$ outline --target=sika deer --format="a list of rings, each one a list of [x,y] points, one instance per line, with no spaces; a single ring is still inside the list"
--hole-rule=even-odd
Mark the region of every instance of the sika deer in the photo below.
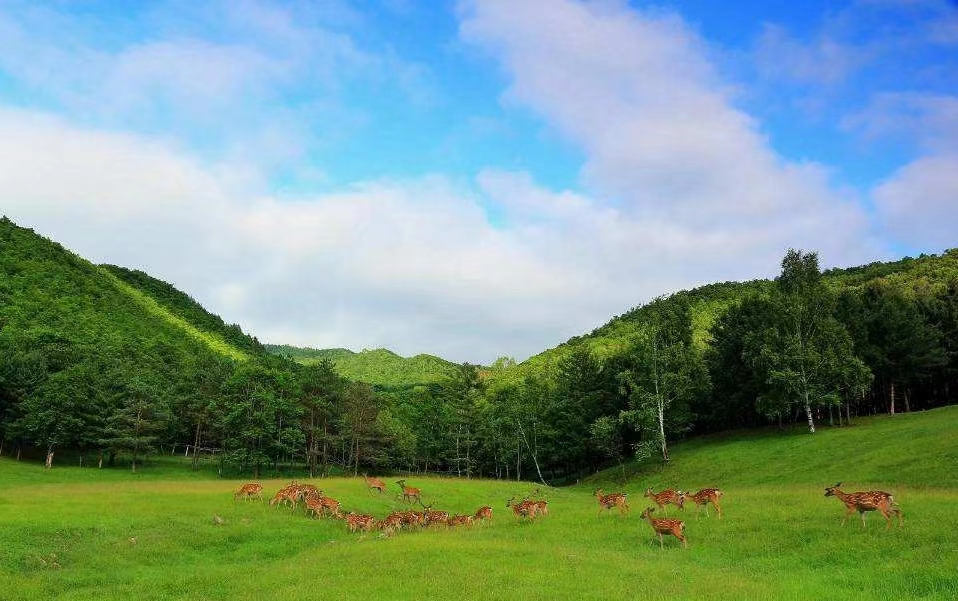
[[[493,520],[493,511],[491,507],[487,506],[483,506],[478,509],[474,516],[474,520],[478,521]]]
[[[685,495],[680,491],[676,491],[673,489],[666,489],[659,493],[655,493],[651,487],[647,489],[647,490],[644,496],[650,498],[657,504],[659,508],[663,510],[665,509],[665,505],[671,503],[676,505],[680,510],[684,508],[684,503]]]
[[[707,488],[700,490],[693,495],[692,498],[696,506],[696,515],[698,515],[701,506],[704,505],[707,517],[709,517],[708,506],[711,503],[717,511],[720,520],[722,516],[722,510],[719,503],[719,498],[725,494],[721,490],[714,488]]]
[[[428,526],[432,524],[438,524],[447,525],[450,515],[445,511],[432,510],[432,505],[429,506],[423,506],[424,510],[423,512],[424,516],[424,525]]]
[[[825,496],[835,496],[847,506],[847,512],[842,521],[842,526],[846,523],[848,516],[857,510],[861,516],[863,528],[865,527],[864,512],[877,510],[886,518],[886,528],[890,528],[892,522],[890,514],[894,513],[897,517],[899,528],[902,524],[903,512],[895,501],[892,494],[882,491],[873,491],[846,493],[840,489],[841,481],[834,486],[825,488]]]
[[[234,493],[234,501],[241,496],[247,500],[251,498],[255,498],[262,501],[262,494],[263,486],[258,483],[246,483],[239,490]]]
[[[621,514],[627,514],[631,510],[626,498],[628,494],[619,492],[611,493],[607,495],[603,494],[602,489],[596,489],[593,494],[597,498],[599,505],[599,516],[603,510],[609,510],[613,507],[618,507]]]
[[[375,524],[375,520],[372,515],[361,514],[357,514],[353,512],[349,512],[345,517],[348,531],[352,533],[358,530],[369,532]]]
[[[658,519],[651,517],[655,509],[650,507],[643,511],[640,518],[648,521],[658,536],[660,543],[660,548],[663,548],[663,534],[670,534],[682,541],[683,547],[687,548],[687,540],[683,533],[685,525],[684,521],[672,519]]]
[[[396,482],[402,489],[403,501],[410,502],[410,503],[414,501],[421,503],[421,489],[406,486],[405,480],[400,480]]]
[[[531,520],[535,519],[538,509],[538,505],[531,501],[527,500],[517,503],[515,501],[515,497],[513,497],[507,501],[507,508],[511,507],[516,518],[520,519],[525,516]]]
[[[376,478],[369,478],[365,472],[363,475],[368,490],[377,490],[380,494],[385,493],[386,485],[383,481]]]

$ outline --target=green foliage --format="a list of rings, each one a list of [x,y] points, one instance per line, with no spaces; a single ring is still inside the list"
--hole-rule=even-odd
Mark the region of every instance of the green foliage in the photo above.
[[[111,266],[96,267],[51,242],[2,219],[0,233],[0,447],[99,453],[141,463],[143,452],[161,444],[191,445],[194,469],[202,457],[215,457],[223,474],[306,472],[313,476],[346,471],[420,470],[470,476],[524,477],[552,483],[575,481],[634,452],[644,455],[654,443],[667,458],[668,445],[690,434],[766,423],[768,413],[788,422],[796,405],[831,421],[839,399],[846,418],[885,410],[901,398],[907,411],[952,403],[958,369],[958,252],[818,274],[817,264],[799,254],[777,282],[719,283],[674,294],[635,308],[599,328],[521,363],[502,357],[489,368],[454,364],[425,354],[406,359],[384,349],[360,352],[262,346],[166,283],[139,272]],[[862,396],[869,367],[879,376]],[[833,319],[836,296],[841,322]],[[138,432],[136,414],[146,418]]]
[[[227,325],[220,317],[209,312],[191,297],[166,282],[154,278],[143,272],[112,265],[103,265],[100,267],[120,280],[140,292],[172,315],[189,324],[197,331],[205,333],[207,336],[219,338],[223,344],[246,353],[234,353],[239,360],[249,354],[261,355],[265,350],[256,338],[243,333],[238,324]]]
[[[822,282],[816,254],[789,250],[782,261],[782,274],[776,281],[777,286],[769,302],[771,306],[764,314],[774,319],[746,336],[744,355],[758,373],[763,374],[765,386],[759,398],[764,414],[781,415],[796,405],[804,409],[810,431],[815,432],[813,407],[840,405],[843,396],[856,397],[862,394],[871,380],[871,374],[861,360],[854,355],[851,339],[844,326],[835,317],[835,298]]]
[[[446,380],[457,368],[456,364],[431,355],[422,354],[407,358],[402,357],[386,349],[364,350],[358,353],[343,349],[327,349],[321,350],[283,345],[265,345],[266,350],[277,355],[287,356],[303,364],[310,364],[329,359],[341,375],[351,380],[369,383],[381,390],[409,389],[415,386],[440,383]]]

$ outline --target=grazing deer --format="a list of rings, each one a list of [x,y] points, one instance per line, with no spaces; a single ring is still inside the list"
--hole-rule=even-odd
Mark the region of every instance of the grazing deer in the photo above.
[[[286,502],[290,503],[291,510],[295,509],[297,503],[302,497],[298,486],[295,482],[279,490],[269,503],[271,506],[276,505],[280,505]]]
[[[310,495],[305,498],[305,512],[308,517],[311,514],[313,518],[317,518],[323,513],[324,509],[319,496],[315,495]]]
[[[683,533],[685,525],[684,521],[673,519],[663,519],[653,518],[652,515],[655,509],[650,507],[641,513],[640,518],[648,521],[658,536],[660,543],[660,548],[663,548],[663,534],[670,534],[682,541],[683,547],[687,548],[687,540]]]
[[[375,523],[375,527],[383,531],[386,536],[391,535],[397,529],[402,528],[403,523],[401,518],[396,511]]]
[[[262,494],[263,486],[258,483],[246,483],[239,490],[234,493],[234,502],[237,498],[242,497],[248,500],[251,498],[255,498],[262,501]]]
[[[471,526],[473,522],[473,516],[469,515],[458,515],[450,517],[447,522],[448,526],[453,527],[464,525],[467,526]]]
[[[706,515],[709,517],[708,505],[711,503],[715,508],[721,520],[722,514],[722,510],[719,503],[719,498],[725,494],[717,488],[706,488],[698,491],[691,498],[694,500],[696,508],[696,515],[698,515],[701,506],[705,505]]]
[[[619,492],[607,494],[603,494],[602,489],[596,489],[593,494],[597,498],[599,505],[599,516],[603,510],[609,510],[613,507],[619,507],[620,515],[629,513],[630,507],[626,498],[628,494]]]
[[[478,521],[493,520],[493,511],[491,507],[487,506],[483,506],[478,509],[474,516],[474,520]]]
[[[515,497],[508,500],[506,506],[507,508],[511,507],[516,518],[520,519],[525,516],[531,520],[535,518],[538,511],[538,505],[528,500],[524,500],[518,503],[515,502]]]
[[[536,509],[536,515],[546,516],[549,514],[548,503],[546,500],[530,500],[535,505]]]
[[[848,516],[857,510],[861,517],[863,528],[865,527],[864,512],[878,510],[886,518],[886,528],[890,528],[892,520],[889,514],[893,513],[897,516],[899,528],[902,524],[903,512],[895,501],[892,494],[882,491],[873,491],[846,493],[839,489],[842,483],[838,482],[835,486],[825,488],[825,496],[835,496],[845,504],[847,511],[842,521],[842,526],[846,523]]]
[[[378,491],[380,494],[385,493],[386,485],[383,481],[376,478],[371,478],[364,472],[363,476],[367,487],[370,491],[374,489]]]
[[[412,503],[414,501],[421,503],[421,489],[406,486],[405,480],[400,480],[396,482],[402,488],[403,501]]]
[[[673,489],[666,489],[659,493],[655,493],[651,487],[647,489],[647,490],[644,496],[649,498],[658,505],[660,509],[664,510],[666,505],[670,503],[675,504],[680,510],[684,508],[684,501],[685,495],[680,491],[676,491]]]
[[[360,529],[365,532],[369,532],[375,524],[375,520],[372,515],[361,514],[357,514],[353,512],[349,512],[345,517],[348,531],[353,533]]]

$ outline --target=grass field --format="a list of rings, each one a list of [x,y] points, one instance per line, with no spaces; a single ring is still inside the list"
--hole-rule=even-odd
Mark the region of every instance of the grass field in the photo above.
[[[464,529],[402,532],[388,538],[348,534],[342,521],[310,519],[263,503],[233,501],[231,492],[242,482],[198,476],[178,460],[164,459],[138,473],[59,466],[45,473],[41,465],[0,458],[0,599],[7,601],[62,599],[301,599],[771,599],[957,599],[958,591],[958,406],[921,413],[860,420],[854,427],[825,429],[813,436],[800,433],[748,433],[705,438],[674,446],[671,466],[629,465],[627,483],[615,482],[618,471],[606,472],[575,487],[541,490],[550,503],[550,515],[534,523],[516,523],[504,503],[511,495],[529,495],[537,486],[527,483],[408,477],[409,484],[423,488],[424,501],[451,512],[473,512],[484,503],[495,507],[493,523]],[[689,549],[669,537],[661,550],[648,524],[639,519],[647,486],[692,489],[716,485],[724,490],[725,520],[684,511]],[[905,527],[886,530],[882,516],[870,513],[864,530],[856,514],[841,528],[844,505],[823,495],[823,487],[842,480],[850,490],[880,488],[894,493],[905,513]],[[369,494],[361,479],[337,478],[313,482],[350,508],[382,515],[402,506],[392,477],[389,495]],[[633,513],[597,515],[593,487],[629,491]],[[269,495],[288,482],[263,481]],[[214,525],[213,514],[223,517],[223,525]]]

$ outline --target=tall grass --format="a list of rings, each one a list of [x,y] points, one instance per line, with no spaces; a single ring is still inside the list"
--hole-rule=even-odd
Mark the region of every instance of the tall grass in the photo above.
[[[516,522],[504,505],[509,496],[534,494],[537,485],[527,483],[408,477],[409,484],[424,489],[424,502],[452,512],[474,512],[481,504],[493,505],[496,515],[490,525],[450,530],[436,528],[387,537],[348,534],[342,521],[314,519],[260,502],[232,501],[240,481],[195,478],[184,464],[165,461],[137,476],[126,471],[63,467],[45,473],[39,466],[0,459],[0,599],[13,601],[47,599],[543,599],[958,599],[958,536],[953,529],[958,517],[958,407],[928,412],[870,420],[851,428],[825,429],[815,435],[745,434],[677,444],[668,468],[647,464],[627,466],[632,476],[624,485],[610,471],[576,487],[540,490],[550,502],[550,515],[532,523]],[[650,527],[639,519],[645,487],[717,487],[723,488],[724,520],[670,508],[669,512],[687,521],[688,550],[670,538],[661,549]],[[841,528],[844,505],[823,495],[823,487],[844,479],[851,490],[878,487],[892,491],[905,511],[905,527],[886,529],[880,515],[870,514],[864,529],[856,514]],[[392,477],[386,495],[368,492],[361,478],[335,478],[312,481],[347,507],[381,516],[402,505]],[[598,485],[628,491],[633,511],[627,516],[599,512],[591,490]],[[268,493],[276,492],[287,480],[263,481]]]

